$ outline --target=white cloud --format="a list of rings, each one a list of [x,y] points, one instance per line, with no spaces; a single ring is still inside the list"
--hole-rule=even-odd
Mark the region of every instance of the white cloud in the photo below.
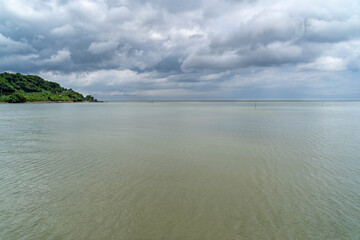
[[[110,8],[107,15],[108,20],[115,23],[119,23],[119,22],[131,19],[133,16],[131,12],[127,7],[121,6],[122,7],[118,7]]]
[[[41,63],[46,64],[63,64],[64,62],[71,61],[71,54],[69,50],[60,50],[55,54],[50,57],[50,58],[42,60]]]
[[[108,51],[115,50],[118,44],[117,42],[110,41],[108,42],[95,42],[91,43],[88,49],[88,51],[94,54],[97,54],[102,53]]]
[[[315,60],[314,62],[303,64],[298,65],[298,70],[308,70],[327,71],[341,71],[346,70],[346,60],[340,58],[328,56],[324,57],[321,57]]]
[[[52,33],[56,35],[70,35],[75,33],[75,31],[72,25],[68,24],[61,26],[53,29],[52,31],[51,29],[51,33]]]

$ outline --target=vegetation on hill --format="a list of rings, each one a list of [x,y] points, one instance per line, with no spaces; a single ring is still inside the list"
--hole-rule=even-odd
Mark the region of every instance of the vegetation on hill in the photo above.
[[[89,101],[94,102],[98,101],[92,96],[88,95],[85,97],[81,94],[71,89],[67,89],[62,87],[57,83],[45,80],[38,76],[34,75],[23,75],[19,73],[13,74],[4,72],[0,74],[0,102],[19,103],[25,102],[44,101],[69,101],[76,102]]]

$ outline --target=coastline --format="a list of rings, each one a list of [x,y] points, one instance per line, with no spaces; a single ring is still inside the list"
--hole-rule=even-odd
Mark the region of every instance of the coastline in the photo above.
[[[0,102],[0,104],[35,104],[50,103],[89,103],[89,101],[76,102],[74,101],[34,101],[30,102],[16,103]]]

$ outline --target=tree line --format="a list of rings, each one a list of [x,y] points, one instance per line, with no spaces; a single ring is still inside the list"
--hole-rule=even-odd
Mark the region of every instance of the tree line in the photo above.
[[[81,102],[86,101],[93,102],[97,102],[97,99],[90,95],[84,96],[80,93],[73,90],[62,87],[58,83],[45,80],[38,76],[34,75],[23,75],[19,73],[14,74],[5,72],[0,74],[0,102],[18,103],[40,101],[57,101],[61,102],[64,101]]]

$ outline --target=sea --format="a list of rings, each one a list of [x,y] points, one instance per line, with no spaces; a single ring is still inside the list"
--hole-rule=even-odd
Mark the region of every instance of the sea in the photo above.
[[[360,102],[343,101],[257,102],[176,102],[149,102],[57,103],[27,104],[0,104],[0,239],[35,239],[66,239],[193,240],[278,239],[360,239]]]

